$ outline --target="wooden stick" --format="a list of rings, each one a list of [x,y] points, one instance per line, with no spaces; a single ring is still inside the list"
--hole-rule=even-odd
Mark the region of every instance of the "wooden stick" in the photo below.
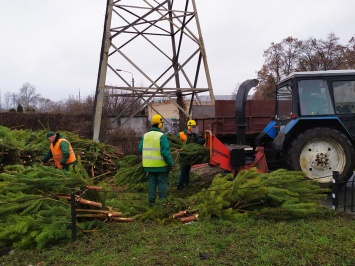
[[[83,204],[96,207],[101,208],[102,208],[102,203],[92,201],[84,199],[78,199],[77,201],[81,204]]]
[[[198,218],[198,214],[194,214],[194,215],[186,217],[184,217],[180,219],[181,221],[181,222],[185,223],[196,220]]]
[[[99,213],[95,214],[96,213],[84,214],[77,213],[77,215],[75,216],[79,217],[94,218],[99,218],[106,219],[107,217],[107,215]]]
[[[84,187],[87,188],[85,189],[98,191],[102,190],[102,187],[98,186],[94,186],[88,185]]]
[[[98,210],[82,209],[77,209],[75,210],[79,213],[80,212],[85,212],[98,213],[105,214],[109,217],[118,217],[122,216],[122,212],[112,211]]]
[[[187,212],[188,211],[180,211],[177,213],[173,214],[173,219],[175,219],[175,218],[184,216]]]
[[[102,203],[92,201],[80,198],[76,196],[76,201],[80,203],[81,204],[92,206],[100,208],[102,207]],[[58,195],[55,197],[59,198],[68,199],[66,200],[71,200],[71,196],[67,195]]]
[[[126,218],[116,217],[112,217],[113,222],[114,221],[125,222],[132,222],[132,218]]]
[[[95,177],[91,177],[94,179],[98,179],[105,175],[109,174],[112,172],[110,171],[107,172]]]
[[[111,212],[107,214],[109,215],[107,216],[112,217],[118,217],[122,216],[122,212]]]

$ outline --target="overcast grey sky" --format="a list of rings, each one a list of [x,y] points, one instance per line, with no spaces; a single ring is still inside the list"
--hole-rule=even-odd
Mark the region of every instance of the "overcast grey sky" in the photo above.
[[[0,51],[0,86],[2,101],[6,92],[18,92],[24,82],[30,82],[43,97],[58,101],[72,96],[77,97],[80,91],[82,98],[95,92],[106,4],[106,0],[0,0],[0,30],[1,34]],[[217,0],[196,0],[197,8],[204,40],[212,82],[215,94],[230,94],[238,83],[251,78],[256,78],[256,73],[264,63],[263,52],[273,42],[277,43],[290,36],[300,39],[306,39],[313,37],[319,39],[326,39],[330,32],[341,38],[339,43],[346,44],[355,33],[354,0]]]

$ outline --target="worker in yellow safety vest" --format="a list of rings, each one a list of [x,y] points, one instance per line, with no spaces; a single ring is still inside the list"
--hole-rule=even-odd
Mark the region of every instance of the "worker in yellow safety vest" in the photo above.
[[[142,162],[144,169],[148,174],[148,199],[149,203],[155,203],[156,197],[156,191],[158,188],[158,193],[160,201],[165,202],[167,201],[168,184],[167,177],[174,164],[173,160],[170,153],[170,147],[169,142],[167,136],[160,130],[163,126],[163,118],[159,114],[155,114],[152,118],[151,123],[151,127],[150,131],[144,134],[140,142],[138,147],[138,151],[142,154]]]

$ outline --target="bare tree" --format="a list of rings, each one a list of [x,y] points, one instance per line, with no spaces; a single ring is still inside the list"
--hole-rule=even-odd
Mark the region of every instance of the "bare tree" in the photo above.
[[[49,112],[54,104],[54,102],[50,101],[52,100],[46,98],[40,97],[39,99],[38,97],[37,104],[37,111],[40,112]]]
[[[346,68],[346,59],[345,61],[346,46],[339,44],[338,45],[339,38],[335,36],[336,35],[332,33],[328,36],[327,40],[319,40],[319,43],[317,51],[317,55],[319,62],[320,69],[323,70],[342,69]]]
[[[271,46],[266,50],[265,50],[263,55],[266,59],[262,69],[258,71],[259,84],[254,95],[254,99],[269,99],[274,97],[274,92],[276,83],[283,77],[287,76],[296,69],[299,56],[301,52],[301,43],[297,38],[288,37],[280,43],[271,43]]]
[[[14,93],[6,92],[5,95],[5,103],[6,109],[16,108],[17,106],[18,99],[18,95]]]
[[[277,81],[274,75],[269,70],[265,64],[262,69],[258,72],[259,85],[257,86],[255,90],[254,96],[253,98],[257,100],[266,99],[273,99]]]
[[[104,102],[103,114],[110,116],[115,116],[119,114],[126,115],[132,114],[132,113],[140,108],[140,101],[135,98],[136,97],[128,96],[124,96],[125,93],[122,91],[118,92],[120,96],[113,95],[118,93],[114,90],[107,92],[112,95],[108,97],[105,97]]]
[[[268,49],[264,51],[265,62],[258,74],[259,84],[254,95],[254,99],[270,99],[274,97],[274,92],[276,87],[276,83],[294,71],[310,71],[319,70],[342,69],[346,69],[353,68],[355,64],[355,41],[353,37],[346,46],[338,44],[339,38],[334,35],[336,34],[330,33],[326,40],[318,40],[314,38],[309,38],[308,40],[302,41],[295,38],[289,37],[285,39],[280,43],[271,43],[271,45]]]
[[[345,58],[346,46],[338,44],[339,37],[338,39],[332,32],[326,40],[318,40],[311,38],[305,41],[301,45],[301,50],[302,52],[299,58],[298,70],[303,71],[330,70],[333,69],[342,69],[346,68],[346,62]]]
[[[346,60],[346,68],[351,69],[355,69],[355,37],[352,37],[349,41],[346,47],[346,52],[345,50],[346,56],[345,54]]]
[[[20,104],[25,108],[31,107],[35,107],[37,103],[38,99],[42,96],[40,94],[36,93],[36,87],[32,85],[28,82],[26,82],[21,87],[18,99],[18,104]]]

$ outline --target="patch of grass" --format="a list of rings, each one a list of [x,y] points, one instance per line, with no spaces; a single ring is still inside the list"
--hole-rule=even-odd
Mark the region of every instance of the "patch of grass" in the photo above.
[[[355,234],[353,229],[355,225],[355,220],[348,216],[340,217],[336,212],[328,211],[317,217],[292,221],[275,221],[259,220],[245,216],[234,222],[222,220],[204,220],[185,225],[180,223],[164,225],[135,222],[126,224],[109,224],[106,229],[82,236],[73,243],[65,243],[39,251],[29,250],[21,251],[16,249],[15,254],[0,257],[0,265],[80,265],[217,265],[271,265],[355,265]]]

